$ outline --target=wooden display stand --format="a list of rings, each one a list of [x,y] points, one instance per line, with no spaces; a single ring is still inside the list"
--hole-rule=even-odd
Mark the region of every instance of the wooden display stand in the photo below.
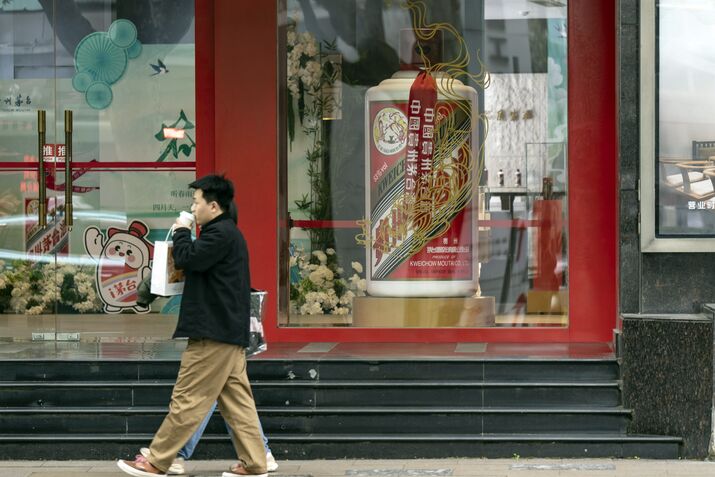
[[[451,327],[493,327],[495,323],[495,297],[458,297],[448,298],[438,297],[434,298],[398,297],[374,297],[367,296],[353,298],[353,327],[376,328],[406,328],[411,327],[428,328]]]
[[[526,313],[555,314],[564,314],[568,313],[568,290],[551,291],[549,290],[528,290],[527,295]]]

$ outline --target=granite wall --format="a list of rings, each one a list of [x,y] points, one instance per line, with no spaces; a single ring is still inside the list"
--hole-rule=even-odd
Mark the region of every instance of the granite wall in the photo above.
[[[702,458],[708,455],[711,432],[711,416],[713,397],[713,317],[705,314],[654,315],[623,315],[623,335],[622,364],[623,396],[625,407],[633,411],[633,418],[628,428],[628,433],[676,436],[683,437],[682,456],[688,458]]]
[[[640,166],[640,107],[639,103],[640,63],[639,46],[640,0],[619,0],[618,33],[619,140],[620,180],[619,188],[620,254],[620,313],[637,315],[624,316],[619,354],[623,364],[624,406],[635,411],[629,432],[677,435],[684,438],[683,457],[706,457],[711,436],[711,419],[713,399],[713,335],[712,313],[698,315],[704,303],[715,302],[715,253],[640,253],[638,224],[639,206],[637,190]]]
[[[639,0],[620,0],[618,33],[619,37],[618,65],[619,107],[620,213],[620,305],[622,313],[699,313],[702,304],[715,302],[715,253],[640,253],[638,226],[639,205],[637,188],[640,168],[639,85],[640,78],[639,47]]]

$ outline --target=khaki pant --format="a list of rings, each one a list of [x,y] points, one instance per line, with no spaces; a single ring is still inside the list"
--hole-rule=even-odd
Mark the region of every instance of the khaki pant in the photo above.
[[[257,413],[246,371],[245,351],[242,347],[206,339],[190,339],[182,356],[180,370],[173,391],[168,414],[151,442],[149,462],[161,471],[166,472],[179,451],[194,433],[216,400],[221,414],[233,432],[233,445],[245,469],[254,474],[266,473],[266,453],[260,433]]]

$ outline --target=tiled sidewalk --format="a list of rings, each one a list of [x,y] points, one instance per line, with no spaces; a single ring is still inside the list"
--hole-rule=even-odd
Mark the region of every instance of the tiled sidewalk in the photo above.
[[[715,477],[715,462],[705,461],[626,460],[604,459],[464,459],[418,460],[347,460],[279,461],[280,469],[272,476],[279,477],[503,477],[665,477]],[[0,477],[73,477],[78,476],[117,477],[126,476],[116,466],[115,462],[99,461],[0,461]],[[190,461],[186,467],[191,477],[218,477],[233,462],[229,461]]]

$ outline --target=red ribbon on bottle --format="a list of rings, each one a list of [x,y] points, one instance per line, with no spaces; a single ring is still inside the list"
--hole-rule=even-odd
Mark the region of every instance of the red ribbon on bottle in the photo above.
[[[421,71],[416,78],[410,89],[408,104],[408,122],[407,151],[405,163],[404,185],[406,194],[414,194],[419,191],[421,185],[426,186],[420,182],[424,176],[431,174],[434,151],[434,142],[437,95],[436,81],[427,71]]]

